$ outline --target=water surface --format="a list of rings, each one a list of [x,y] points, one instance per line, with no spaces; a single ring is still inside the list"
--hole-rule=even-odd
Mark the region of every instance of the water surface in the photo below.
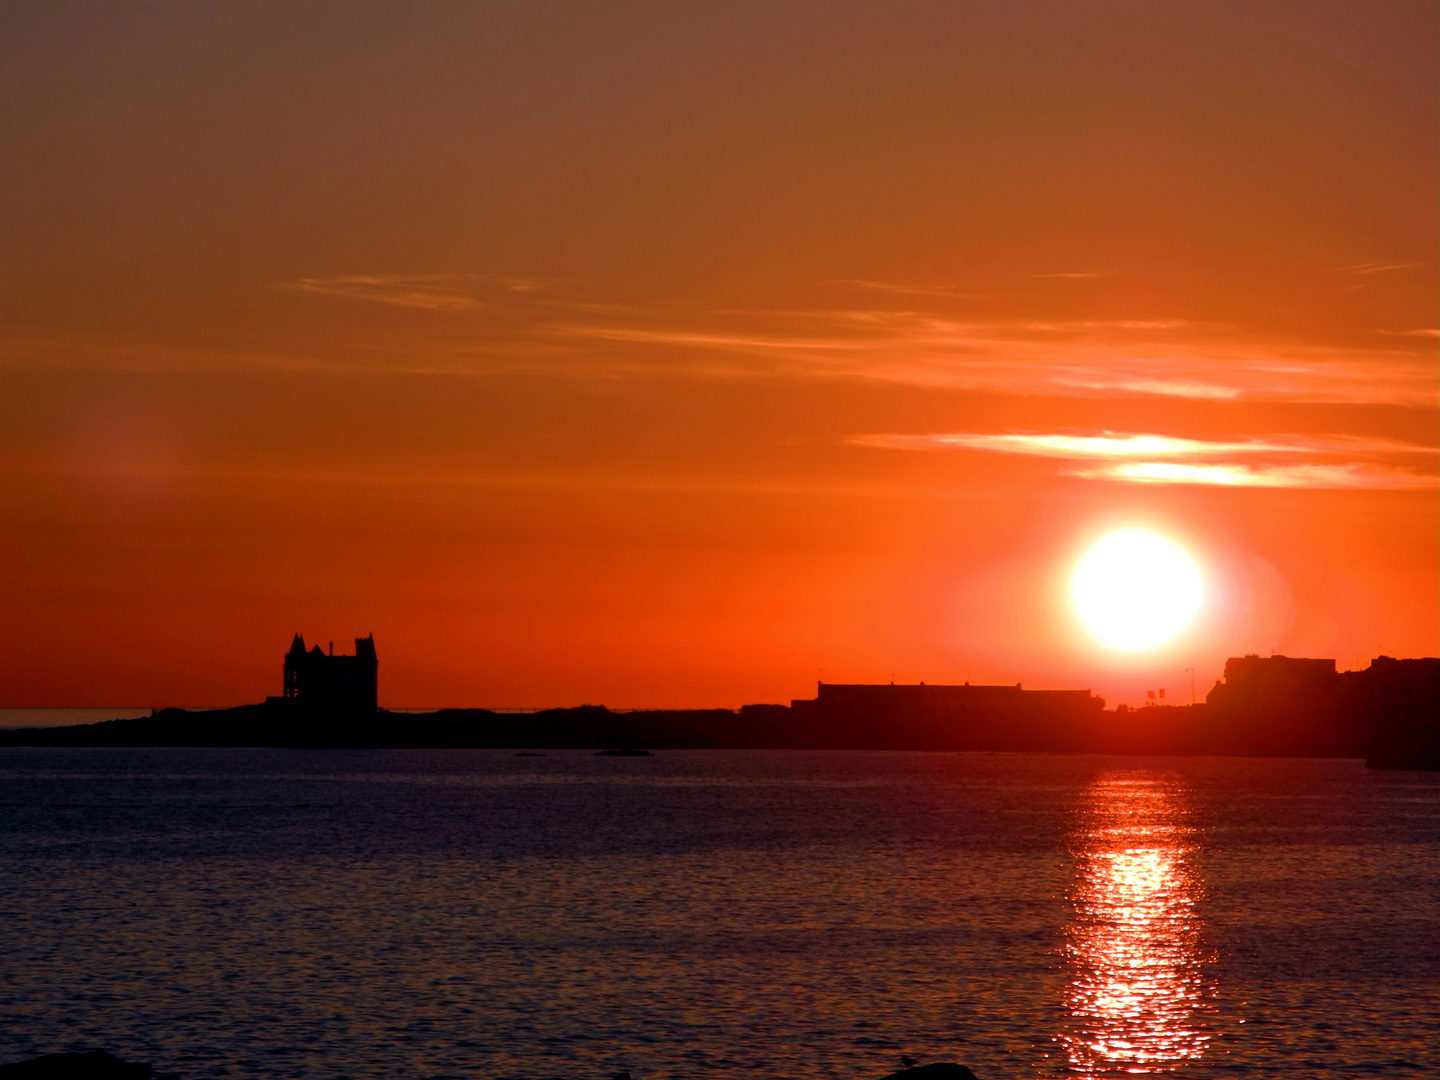
[[[883,1077],[906,1055],[967,1062],[982,1078],[1133,1075],[1435,1076],[1440,1070],[1440,784],[1433,775],[1367,772],[1358,762],[883,753],[665,752],[651,758],[598,758],[582,752],[217,750],[5,748],[0,761],[0,1061],[58,1049],[102,1047],[188,1077],[564,1077],[605,1079],[626,1068],[640,1080],[696,1076]]]

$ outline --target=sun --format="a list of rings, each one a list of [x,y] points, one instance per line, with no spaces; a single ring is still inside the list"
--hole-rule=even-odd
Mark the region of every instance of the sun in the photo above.
[[[1110,647],[1127,651],[1141,651],[1161,646],[1181,632],[1199,612],[1203,596],[1202,574],[1188,554],[1174,542],[1149,531],[1134,529],[1110,533],[1094,544],[1078,562],[1070,586],[1071,600],[1082,622],[1094,637]]]

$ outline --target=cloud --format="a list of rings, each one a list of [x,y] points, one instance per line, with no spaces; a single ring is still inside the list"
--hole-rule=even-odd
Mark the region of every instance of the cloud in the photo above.
[[[416,275],[391,275],[350,275],[327,278],[304,278],[283,287],[299,291],[429,310],[472,310],[480,307],[480,302],[460,285],[462,275],[440,274]]]
[[[639,326],[619,324],[558,324],[550,328],[555,338],[632,345],[631,360],[648,348],[662,354],[669,370],[696,361],[714,370],[715,359],[726,356],[733,374],[876,380],[926,386],[1048,396],[1165,396],[1217,401],[1247,400],[1390,404],[1432,408],[1438,397],[1432,355],[1410,347],[1346,348],[1249,339],[1228,329],[1175,320],[1035,321],[970,322],[911,312],[836,311],[772,316],[764,327]]]
[[[1440,454],[1440,449],[1393,440],[1340,435],[1314,436],[1289,435],[1227,441],[1190,439],[1148,434],[1119,435],[1108,432],[1098,435],[1048,434],[986,434],[882,435],[857,436],[848,441],[854,444],[886,448],[924,450],[954,448],[1070,459],[1122,459],[1136,457],[1220,457],[1268,454]]]
[[[0,365],[58,364],[90,368],[319,370],[483,377],[514,374],[570,379],[735,379],[846,380],[1045,397],[1163,397],[1215,402],[1248,401],[1395,405],[1431,409],[1440,401],[1432,335],[1406,331],[1376,339],[1376,345],[1347,347],[1261,337],[1233,327],[1171,319],[1052,320],[955,318],[910,310],[697,310],[678,303],[621,303],[575,281],[440,272],[420,274],[359,274],[305,278],[278,287],[319,296],[457,315],[399,329],[357,326],[242,352],[160,334],[147,338],[57,336],[45,341],[6,335],[0,342]]]
[[[360,274],[321,278],[305,278],[280,286],[292,290],[434,311],[467,311],[479,309],[486,304],[474,294],[482,287],[513,293],[536,292],[546,284],[538,280],[490,275],[451,273],[425,274]]]
[[[1079,272],[1043,273],[1030,275],[1034,278],[1039,279],[1088,279],[1108,276],[1104,273],[1097,271]]]
[[[1198,484],[1240,487],[1389,490],[1432,490],[1440,485],[1440,478],[1399,469],[1357,464],[1333,465],[1269,465],[1213,464],[1201,465],[1167,462],[1120,463],[1103,469],[1074,471],[1073,475],[1089,478],[1158,484]]]
[[[929,435],[864,435],[847,440],[855,445],[904,450],[957,449],[1052,458],[1078,463],[1067,474],[1083,478],[1136,483],[1201,484],[1238,487],[1424,490],[1437,487],[1436,475],[1386,463],[1386,459],[1434,457],[1440,448],[1387,439],[1342,435],[1279,435],[1233,440],[1201,440],[1150,434],[1118,434],[1107,432],[1095,436],[1060,433],[964,433]],[[1294,457],[1341,459],[1294,463]],[[1236,461],[1240,458],[1280,458],[1276,461]],[[1213,459],[1199,464],[1194,459]]]
[[[832,284],[849,285],[890,294],[949,298],[971,300],[979,300],[990,299],[989,295],[958,291],[948,286],[910,286],[858,279],[836,279]]]
[[[1406,263],[1376,263],[1370,262],[1339,268],[1341,272],[1359,275],[1367,275],[1387,272],[1420,268],[1425,264],[1416,262]]]

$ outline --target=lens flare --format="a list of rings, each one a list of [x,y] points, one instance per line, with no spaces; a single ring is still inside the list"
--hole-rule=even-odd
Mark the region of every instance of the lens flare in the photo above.
[[[1204,587],[1198,568],[1181,547],[1159,535],[1143,530],[1126,530],[1107,535],[1092,546],[1077,565],[1071,584],[1071,599],[1080,618],[1092,635],[1108,646],[1129,652],[1155,648],[1174,638],[1193,620],[1201,605]]]

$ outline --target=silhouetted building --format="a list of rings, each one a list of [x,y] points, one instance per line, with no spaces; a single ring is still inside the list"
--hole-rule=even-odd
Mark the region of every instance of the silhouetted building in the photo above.
[[[1367,766],[1382,768],[1440,770],[1440,658],[1399,659],[1381,656],[1374,659],[1366,670],[1344,675],[1356,685],[1347,695],[1366,716],[1374,733],[1367,753]]]
[[[1221,707],[1244,704],[1247,708],[1286,709],[1308,706],[1325,705],[1337,689],[1339,677],[1334,659],[1293,658],[1281,655],[1265,657],[1249,654],[1227,660],[1223,680],[1218,680],[1206,697],[1207,704]]]
[[[828,684],[820,682],[815,699],[791,701],[793,724],[814,745],[887,748],[999,750],[1038,750],[1067,749],[1080,744],[1089,725],[1100,717],[1105,702],[1086,690],[1025,691],[1020,685]]]
[[[1344,673],[1342,678],[1347,681],[1353,680],[1365,689],[1361,692],[1368,700],[1390,704],[1440,705],[1440,658],[1398,659],[1382,655],[1372,660],[1367,668],[1361,671]]]
[[[857,711],[891,711],[897,708],[930,714],[959,712],[1005,706],[1070,704],[1082,708],[1103,709],[1103,700],[1093,697],[1088,690],[1024,691],[1019,683],[1012,685],[881,684],[828,684],[818,682],[816,699],[791,701],[792,708],[800,710]]]
[[[1249,655],[1227,660],[1224,681],[1218,681],[1206,697],[1209,713],[1194,745],[1202,752],[1364,757],[1394,767],[1435,767],[1440,745],[1440,658],[1398,659],[1382,656],[1360,671],[1337,672],[1334,660]]]
[[[334,655],[332,642],[329,654],[317,645],[307,651],[303,637],[298,631],[284,660],[283,700],[313,712],[354,715],[373,714],[378,710],[378,661],[372,635],[364,638],[355,638],[355,655]]]
[[[1221,709],[1288,713],[1296,711],[1322,712],[1366,706],[1435,702],[1440,684],[1440,658],[1397,659],[1386,656],[1375,657],[1365,670],[1337,672],[1335,660],[1249,655],[1227,660],[1223,680],[1218,680],[1206,697],[1207,704]]]

